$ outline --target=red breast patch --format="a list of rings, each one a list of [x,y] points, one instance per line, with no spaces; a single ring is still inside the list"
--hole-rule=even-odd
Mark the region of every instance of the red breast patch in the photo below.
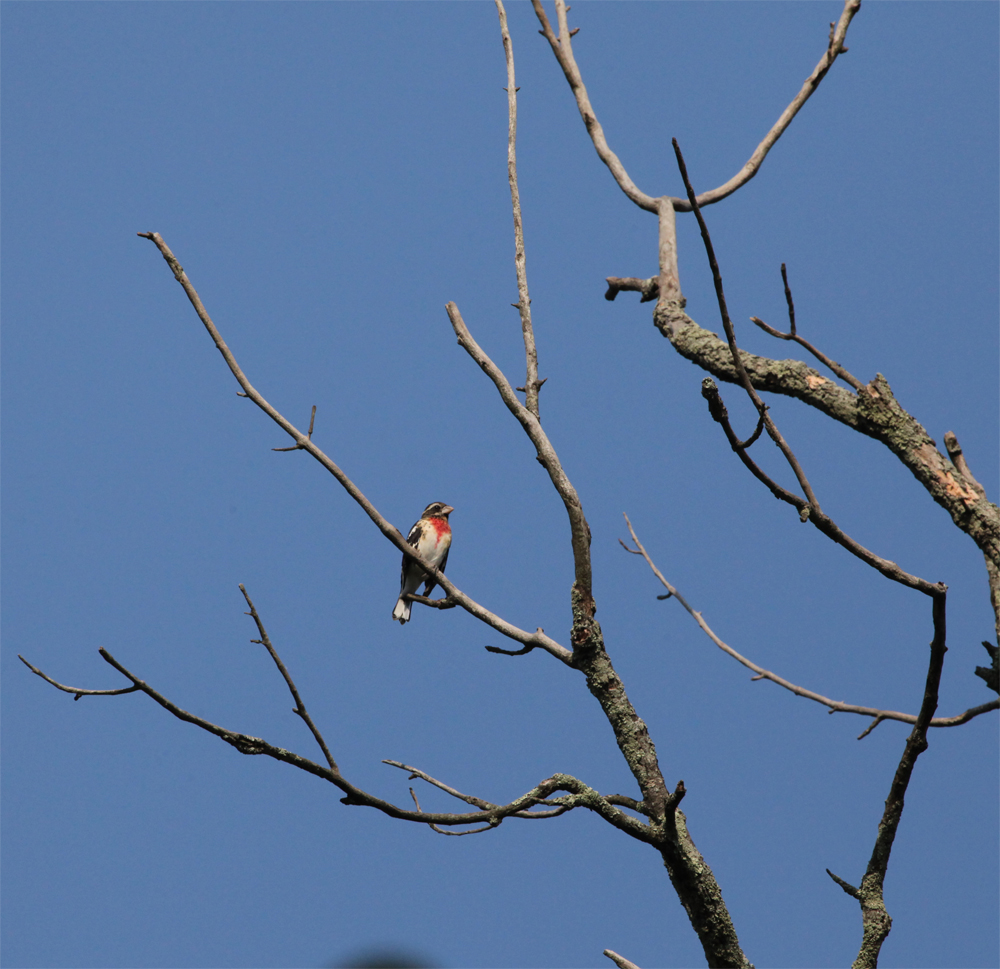
[[[438,542],[442,537],[450,535],[451,531],[449,524],[445,519],[437,517],[431,517],[426,520],[433,526]]]

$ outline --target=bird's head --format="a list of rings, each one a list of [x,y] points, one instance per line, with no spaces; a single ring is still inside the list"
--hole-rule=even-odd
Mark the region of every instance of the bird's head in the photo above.
[[[440,518],[447,519],[454,508],[442,502],[431,502],[425,509],[421,517],[424,519],[433,518]]]

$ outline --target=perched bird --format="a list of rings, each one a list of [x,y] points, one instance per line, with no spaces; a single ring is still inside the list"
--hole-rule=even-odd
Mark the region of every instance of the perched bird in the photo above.
[[[414,548],[424,560],[443,572],[447,562],[452,536],[448,518],[454,508],[442,502],[432,502],[425,509],[421,517],[412,527],[407,537],[408,544]],[[411,602],[402,597],[415,593],[421,582],[427,581],[422,595],[428,596],[437,583],[414,559],[404,553],[402,561],[400,593],[392,614],[393,619],[405,624],[410,618]]]

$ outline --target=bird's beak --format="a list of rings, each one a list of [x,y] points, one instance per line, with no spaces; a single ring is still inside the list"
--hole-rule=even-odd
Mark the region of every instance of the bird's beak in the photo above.
[[[455,510],[452,506],[446,506],[442,513],[442,514],[447,516],[448,515]]]

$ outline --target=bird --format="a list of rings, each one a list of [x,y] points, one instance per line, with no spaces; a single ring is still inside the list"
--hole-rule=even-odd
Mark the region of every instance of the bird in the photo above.
[[[424,510],[420,518],[412,527],[407,537],[407,543],[414,548],[426,562],[444,572],[452,539],[452,534],[448,519],[453,507],[441,502],[431,502]],[[402,625],[410,619],[411,601],[403,597],[415,593],[421,582],[427,581],[422,595],[428,596],[437,583],[435,578],[428,575],[412,557],[405,553],[402,560],[400,593],[391,617]]]

